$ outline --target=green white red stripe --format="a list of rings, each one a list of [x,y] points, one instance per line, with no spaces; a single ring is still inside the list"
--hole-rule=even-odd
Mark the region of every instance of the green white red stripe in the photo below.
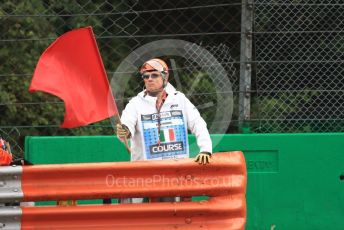
[[[175,141],[175,133],[173,128],[168,128],[170,129],[165,129],[160,131],[160,141],[163,142],[171,142]]]

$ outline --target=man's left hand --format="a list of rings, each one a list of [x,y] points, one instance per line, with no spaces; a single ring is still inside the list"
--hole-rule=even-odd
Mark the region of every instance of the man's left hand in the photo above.
[[[198,164],[202,164],[204,165],[209,163],[210,162],[211,154],[212,153],[206,152],[201,152],[196,156],[195,161],[196,162],[200,163]]]

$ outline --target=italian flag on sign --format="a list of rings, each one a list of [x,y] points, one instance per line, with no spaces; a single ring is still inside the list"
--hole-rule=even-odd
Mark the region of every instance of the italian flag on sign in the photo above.
[[[160,131],[160,135],[159,135],[161,143],[162,142],[171,142],[175,141],[175,136],[174,129],[172,128],[168,128],[170,129],[165,129]]]

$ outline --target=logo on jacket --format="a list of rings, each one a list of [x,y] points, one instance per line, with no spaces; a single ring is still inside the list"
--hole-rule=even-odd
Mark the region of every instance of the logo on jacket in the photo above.
[[[170,107],[170,109],[172,109],[179,106],[177,105],[179,104],[172,104]]]

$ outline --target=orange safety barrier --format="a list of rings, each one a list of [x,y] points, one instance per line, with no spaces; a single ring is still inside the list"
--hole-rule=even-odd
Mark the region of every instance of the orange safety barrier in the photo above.
[[[213,155],[211,164],[207,165],[199,165],[192,159],[169,160],[159,161],[147,161],[131,162],[73,164],[25,166],[23,169],[21,185],[24,196],[23,201],[67,200],[88,199],[92,199],[112,197],[116,198],[135,197],[158,197],[191,196],[203,195],[214,196],[228,195],[238,193],[246,189],[246,171],[244,158],[241,152],[230,152],[226,153],[218,153]]]
[[[204,229],[215,230],[213,229],[224,230],[228,229],[235,230],[244,230],[246,219],[245,196],[243,194],[231,196],[212,198],[208,201],[167,203],[124,204],[116,205],[90,206],[70,206],[48,207],[23,207],[21,229],[47,229],[47,225],[52,230],[62,229],[66,230],[73,229],[95,230],[93,229],[140,230],[182,229],[185,230]]]
[[[156,197],[186,197],[203,195],[209,196],[209,200],[197,201],[139,203],[133,204],[93,205],[40,207],[21,207],[22,214],[21,219],[21,229],[82,229],[199,229],[244,229],[246,221],[246,200],[245,196],[247,178],[245,160],[242,152],[237,152],[216,153],[212,156],[211,163],[207,165],[199,165],[192,159],[186,159],[155,161],[78,164],[25,166],[22,171],[21,187],[24,201],[91,199],[97,198]]]

